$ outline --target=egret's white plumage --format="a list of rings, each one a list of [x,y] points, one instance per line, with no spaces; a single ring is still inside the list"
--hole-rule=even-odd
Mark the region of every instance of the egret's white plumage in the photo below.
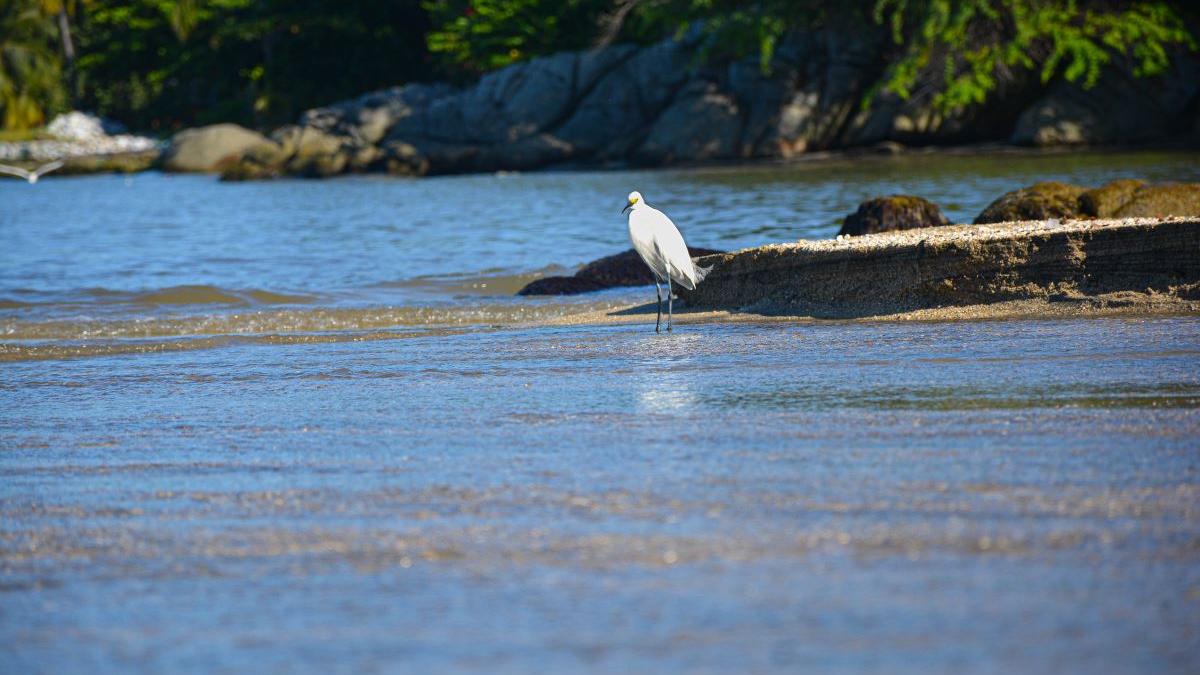
[[[671,329],[672,310],[671,303],[671,285],[672,281],[690,290],[703,280],[711,268],[702,268],[695,265],[683,238],[676,226],[666,214],[645,203],[639,191],[629,193],[627,207],[629,211],[628,222],[630,238],[634,248],[656,277],[656,289],[660,282],[666,283],[668,294],[668,330]],[[659,299],[661,317],[661,291]]]
[[[30,184],[35,184],[41,176],[61,167],[64,161],[56,160],[43,165],[32,171],[27,170],[22,168],[5,165],[0,165],[0,173],[11,175],[24,179]]]

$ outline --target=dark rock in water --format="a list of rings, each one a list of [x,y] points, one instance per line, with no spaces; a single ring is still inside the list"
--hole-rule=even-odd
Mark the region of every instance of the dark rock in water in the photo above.
[[[893,195],[869,200],[860,204],[856,212],[847,216],[838,234],[856,236],[883,232],[950,225],[950,221],[944,216],[937,205],[920,197],[904,195]]]
[[[1121,179],[1106,184],[1100,187],[1088,190],[1080,195],[1078,199],[1078,204],[1081,214],[1091,217],[1102,218],[1112,218],[1121,207],[1129,201],[1138,190],[1146,185],[1145,181],[1134,179]]]
[[[1057,182],[1041,182],[1028,187],[1006,193],[987,206],[974,220],[974,224],[980,224],[1011,221],[1074,218],[1080,215],[1079,198],[1086,189],[1081,187]]]
[[[649,269],[634,250],[630,249],[626,251],[590,262],[582,267],[575,276],[597,282],[605,287],[650,285],[655,281]],[[705,253],[692,252],[696,257]]]
[[[518,291],[518,295],[528,296],[533,295],[571,295],[601,290],[608,287],[594,280],[581,278],[574,276],[549,276],[531,282]]]
[[[1200,216],[1200,183],[1171,183],[1159,185],[1147,185],[1140,188],[1113,213],[1113,217],[1154,217],[1177,216]]]
[[[623,286],[640,286],[654,284],[654,278],[645,264],[632,248],[621,253],[605,257],[588,263],[571,277],[547,277],[533,281],[519,291],[517,295],[558,295],[575,294]],[[696,247],[689,247],[689,252],[693,258],[720,253],[721,251]]]

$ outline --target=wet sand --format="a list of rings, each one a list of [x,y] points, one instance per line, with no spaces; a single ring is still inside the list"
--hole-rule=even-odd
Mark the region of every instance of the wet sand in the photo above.
[[[970,305],[932,308],[882,314],[875,316],[832,320],[865,322],[886,321],[976,321],[1014,319],[1054,319],[1120,317],[1156,317],[1200,315],[1200,301],[1150,293],[1123,292],[1097,295],[1076,299],[1029,299]],[[656,312],[655,302],[644,304],[632,304],[611,309],[595,309],[570,313],[546,320],[545,325],[609,325],[654,323]],[[830,319],[797,314],[761,314],[745,311],[689,309],[685,306],[676,308],[674,316],[677,325],[717,322],[768,323],[812,322]],[[664,326],[666,321],[664,304]]]

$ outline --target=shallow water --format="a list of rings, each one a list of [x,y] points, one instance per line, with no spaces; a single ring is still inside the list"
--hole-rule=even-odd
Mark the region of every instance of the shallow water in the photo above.
[[[955,222],[968,222],[998,194],[1038,180],[1053,179],[1095,185],[1118,177],[1140,177],[1154,181],[1200,180],[1200,158],[1184,153],[1098,153],[1094,154],[876,157],[826,160],[793,165],[650,172],[583,172],[488,175],[402,180],[381,177],[223,184],[210,177],[154,174],[60,178],[33,187],[14,180],[0,181],[0,226],[6,243],[0,250],[0,339],[54,341],[48,354],[110,352],[99,341],[110,339],[372,330],[393,325],[489,325],[528,322],[587,306],[604,307],[646,298],[645,291],[617,291],[568,300],[513,298],[515,291],[536,276],[567,272],[582,263],[629,247],[621,211],[626,193],[636,188],[672,215],[693,245],[727,250],[801,238],[829,238],[860,201],[880,194],[911,193],[935,200]],[[41,352],[3,340],[0,360],[41,357]],[[147,351],[177,347],[160,338],[143,345]]]
[[[0,672],[162,671],[663,672],[887,671],[892,672],[1195,672],[1200,660],[1200,322],[1197,317],[940,323],[813,322],[682,325],[674,335],[656,335],[645,325],[554,327],[533,325],[537,318],[641,299],[644,288],[573,299],[518,300],[507,295],[527,273],[571,266],[625,246],[619,203],[631,183],[677,215],[694,244],[724,248],[833,232],[833,220],[870,194],[903,191],[931,196],[962,221],[1006,188],[1053,176],[1090,184],[1118,174],[1195,180],[1195,160],[1175,155],[1089,155],[1006,159],[932,158],[696,172],[541,174],[400,181],[373,178],[223,186],[203,177],[99,177],[0,184],[0,299],[0,613]]]

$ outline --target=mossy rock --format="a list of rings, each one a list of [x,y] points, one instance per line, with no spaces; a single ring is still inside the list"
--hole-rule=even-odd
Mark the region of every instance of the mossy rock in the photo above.
[[[1159,185],[1148,185],[1139,189],[1121,206],[1113,213],[1113,217],[1123,218],[1132,217],[1200,216],[1200,183],[1171,183]]]
[[[869,200],[860,204],[856,212],[847,216],[838,234],[856,236],[875,233],[949,225],[950,221],[944,215],[936,204],[920,197],[905,195],[893,195]]]
[[[1099,218],[1111,218],[1142,188],[1146,185],[1145,181],[1134,179],[1122,179],[1110,182],[1100,187],[1088,190],[1080,195],[1078,199],[1079,210],[1082,215]]]
[[[974,220],[974,224],[980,224],[1012,221],[1075,218],[1080,216],[1079,197],[1087,190],[1083,187],[1057,182],[1040,182],[1028,187],[1006,193],[987,206]]]

